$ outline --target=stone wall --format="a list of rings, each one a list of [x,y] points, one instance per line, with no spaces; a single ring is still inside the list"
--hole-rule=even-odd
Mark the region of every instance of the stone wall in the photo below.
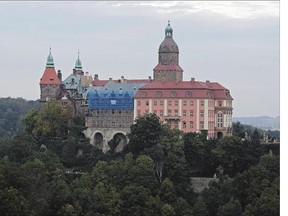
[[[218,178],[212,178],[196,177],[191,177],[191,184],[194,192],[197,193],[201,193],[205,188],[209,188],[209,183],[213,181],[218,181]]]

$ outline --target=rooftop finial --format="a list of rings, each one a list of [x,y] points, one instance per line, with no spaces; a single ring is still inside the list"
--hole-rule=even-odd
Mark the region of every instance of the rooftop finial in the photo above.
[[[75,69],[78,70],[82,70],[82,64],[80,58],[80,53],[78,48],[78,57],[75,64]]]
[[[51,45],[49,49],[49,54],[47,58],[46,67],[47,68],[54,68],[54,62],[53,57],[51,53]]]
[[[173,30],[171,26],[170,25],[170,20],[168,20],[168,24],[165,30],[165,37],[172,37],[173,33]]]

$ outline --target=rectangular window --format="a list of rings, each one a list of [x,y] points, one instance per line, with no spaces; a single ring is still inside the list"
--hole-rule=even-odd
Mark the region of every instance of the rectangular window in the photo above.
[[[194,126],[194,125],[193,121],[190,121],[190,128],[193,128]]]
[[[149,101],[146,101],[146,106],[149,106]]]
[[[154,106],[157,106],[157,101],[154,101]]]
[[[137,106],[141,106],[141,101],[137,101]]]
[[[163,106],[163,101],[160,101],[160,106]]]
[[[205,101],[201,100],[200,105],[203,106],[204,106],[204,102]]]
[[[178,106],[178,101],[175,101],[175,106]]]
[[[168,101],[168,106],[172,106],[172,101]]]
[[[190,106],[193,106],[194,104],[194,102],[192,101],[190,101]]]
[[[177,121],[174,123],[174,126],[177,130],[178,128],[178,121]]]
[[[204,111],[202,109],[200,112],[200,117],[204,117]]]
[[[186,122],[184,120],[183,124],[183,128],[186,128]]]
[[[168,116],[171,116],[171,112],[173,111],[169,110],[168,111]]]
[[[183,101],[183,106],[186,106],[187,105],[187,101]]]
[[[204,122],[200,122],[200,129],[204,129]]]
[[[160,116],[163,117],[163,110],[160,110]]]
[[[174,110],[175,116],[178,116],[178,110]]]
[[[193,110],[190,110],[190,117],[193,117],[194,115]]]
[[[222,105],[222,101],[218,101],[218,106],[221,107]]]
[[[186,117],[186,110],[183,110],[183,117]]]

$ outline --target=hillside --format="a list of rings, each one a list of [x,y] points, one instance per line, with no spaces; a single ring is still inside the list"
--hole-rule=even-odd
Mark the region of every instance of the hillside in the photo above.
[[[238,121],[242,124],[250,125],[264,130],[280,130],[280,116],[274,117],[264,116],[261,116],[257,117],[233,117],[233,122],[237,122]]]

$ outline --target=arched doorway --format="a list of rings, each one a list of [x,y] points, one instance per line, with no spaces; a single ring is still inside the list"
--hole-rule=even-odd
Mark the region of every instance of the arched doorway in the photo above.
[[[118,152],[122,151],[124,147],[127,143],[127,139],[125,135],[122,133],[116,133],[113,137],[113,141],[110,146],[110,147],[114,152]]]
[[[223,133],[222,132],[218,132],[217,135],[217,139],[222,139],[223,137]]]
[[[99,148],[102,149],[103,147],[103,135],[99,132],[97,132],[94,136],[94,145]]]

